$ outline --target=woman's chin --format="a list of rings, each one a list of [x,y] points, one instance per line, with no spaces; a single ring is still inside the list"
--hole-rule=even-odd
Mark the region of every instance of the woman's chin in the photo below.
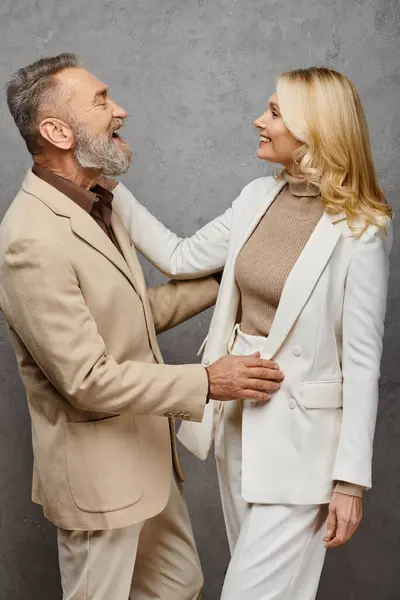
[[[271,162],[275,162],[273,154],[268,148],[262,147],[257,149],[256,155],[259,159]]]

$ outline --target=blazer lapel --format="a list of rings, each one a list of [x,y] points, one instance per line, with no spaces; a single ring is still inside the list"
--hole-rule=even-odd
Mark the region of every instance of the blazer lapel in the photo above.
[[[127,231],[115,209],[114,208],[112,215],[111,223],[115,235],[117,239],[124,257],[126,264],[129,268],[129,272],[135,283],[135,288],[142,300],[146,294],[146,284],[141,266],[138,259],[136,251]]]
[[[50,185],[33,174],[30,169],[27,174],[22,187],[29,194],[34,196],[47,205],[55,214],[69,218],[72,231],[83,240],[112,262],[129,281],[142,301],[146,319],[150,343],[155,357],[158,362],[163,362],[157,342],[151,310],[146,291],[146,285],[141,267],[134,248],[128,234],[115,210],[113,211],[111,224],[122,251],[123,256],[90,215],[82,209],[66,196]]]
[[[243,230],[242,234],[239,238],[239,242],[235,249],[232,259],[234,265],[239,254],[248,240],[255,230],[260,221],[268,209],[282,189],[286,185],[286,181],[275,182],[271,189],[263,190],[260,193],[259,197],[255,199],[255,205],[251,220]]]
[[[216,350],[211,359],[212,361],[226,353],[228,340],[236,321],[240,299],[240,293],[235,278],[235,263],[241,250],[257,226],[261,218],[284,186],[286,182],[277,182],[273,180],[272,185],[266,186],[258,191],[256,196],[249,199],[248,209],[244,210],[243,218],[240,218],[237,228],[231,232],[234,243],[228,255],[217,301],[207,342],[208,347]]]
[[[114,264],[127,278],[139,294],[137,283],[124,258],[119,251],[90,215],[81,210],[81,214],[74,214],[70,216],[71,226],[72,231],[83,240],[89,244]]]
[[[282,294],[269,335],[266,339],[265,352],[266,357],[270,358],[274,356],[288,335],[302,309],[305,305],[325,267],[340,237],[340,229],[334,225],[335,219],[324,212],[319,222],[289,275],[283,290]]]
[[[142,301],[151,348],[158,363],[163,363],[163,359],[158,345],[151,308],[148,297],[146,284],[143,273],[136,251],[127,231],[124,226],[117,212],[114,210],[112,216],[112,226],[117,239],[133,277],[135,281],[135,288]]]
[[[23,183],[23,189],[28,193],[36,197],[50,208],[55,214],[69,218],[72,231],[79,237],[94,248],[114,264],[127,278],[139,294],[138,285],[127,263],[119,251],[108,237],[101,229],[91,216],[66,196],[49,184],[37,177],[29,170]]]

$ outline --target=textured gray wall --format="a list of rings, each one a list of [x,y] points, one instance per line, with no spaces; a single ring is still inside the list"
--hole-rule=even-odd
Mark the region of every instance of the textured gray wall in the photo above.
[[[257,140],[252,129],[252,119],[263,111],[268,95],[273,92],[275,77],[283,70],[320,63],[342,70],[356,82],[368,115],[379,175],[395,207],[400,189],[399,162],[400,124],[400,55],[399,48],[400,18],[398,0],[184,0],[72,0],[62,3],[52,0],[2,0],[0,7],[0,88],[14,70],[42,56],[65,51],[78,51],[89,69],[110,84],[112,94],[130,113],[125,135],[135,147],[135,163],[126,180],[131,189],[163,221],[179,234],[188,234],[227,208],[243,185],[265,172],[265,166],[254,157]],[[399,347],[400,331],[399,303],[400,277],[399,242],[394,246],[380,410],[375,452],[375,487],[365,500],[365,519],[355,539],[347,547],[329,552],[318,598],[326,600],[397,600],[400,596],[400,409],[397,401],[400,389]],[[54,600],[60,597],[54,530],[42,518],[41,511],[30,503],[31,456],[29,419],[11,348],[2,329],[0,343],[0,600]],[[217,600],[228,558],[213,462],[201,464],[182,452],[187,472],[187,495],[206,577],[205,600]],[[1,217],[19,187],[30,160],[11,121],[1,93],[0,108],[2,147],[0,170]],[[209,313],[160,338],[168,362],[196,361],[196,350],[207,331]],[[145,263],[149,283],[159,281],[159,276]]]

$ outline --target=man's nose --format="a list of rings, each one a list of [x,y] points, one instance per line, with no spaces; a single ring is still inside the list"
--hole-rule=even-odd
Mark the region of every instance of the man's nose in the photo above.
[[[115,102],[113,100],[113,117],[116,118],[125,119],[127,116],[127,112],[119,105]]]

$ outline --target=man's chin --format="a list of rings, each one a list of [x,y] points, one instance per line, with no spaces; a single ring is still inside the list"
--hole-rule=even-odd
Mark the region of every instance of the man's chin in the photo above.
[[[129,164],[123,167],[107,168],[102,169],[102,174],[106,177],[117,177],[123,175],[127,173],[131,165],[131,163],[129,163]]]
[[[117,177],[126,173],[131,165],[133,155],[130,146],[121,138],[113,138],[113,143],[109,140],[96,144],[86,140],[77,145],[75,152],[76,159],[79,165],[84,168],[89,168],[97,170],[106,177]]]
[[[119,140],[114,142],[116,147],[118,148],[118,154],[121,159],[117,158],[117,156],[114,165],[112,160],[102,171],[105,176],[117,177],[126,173],[129,169],[132,163],[132,157],[133,159],[132,151],[129,145],[121,138],[117,139]]]

